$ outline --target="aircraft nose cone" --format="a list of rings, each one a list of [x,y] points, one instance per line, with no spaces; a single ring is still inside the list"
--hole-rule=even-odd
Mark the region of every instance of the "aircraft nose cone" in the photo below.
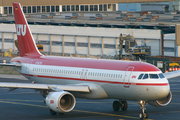
[[[167,97],[170,91],[170,86],[168,85],[166,86],[162,86],[157,88],[156,93],[157,93],[157,97],[162,98],[166,97],[166,95]]]

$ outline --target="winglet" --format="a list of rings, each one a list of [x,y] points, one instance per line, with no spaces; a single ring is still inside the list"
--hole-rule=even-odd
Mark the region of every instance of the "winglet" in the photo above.
[[[19,49],[19,53],[21,57],[26,56],[42,56],[42,55],[37,48],[37,47],[34,40],[28,24],[24,14],[21,6],[20,3],[13,3],[13,7],[15,23],[16,27],[17,37]]]

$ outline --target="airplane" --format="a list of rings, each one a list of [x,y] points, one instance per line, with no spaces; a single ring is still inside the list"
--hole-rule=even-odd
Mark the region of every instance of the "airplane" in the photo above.
[[[55,115],[58,113],[64,113],[69,112],[73,110],[76,104],[76,98],[93,99],[118,99],[113,102],[113,110],[118,112],[120,108],[124,111],[126,111],[128,107],[128,104],[126,100],[136,101],[140,104],[141,111],[139,114],[139,119],[148,118],[148,113],[144,110],[146,110],[145,105],[148,104],[159,107],[168,105],[171,102],[172,96],[169,83],[167,79],[174,77],[179,76],[179,74],[173,73],[167,73],[163,74],[162,71],[155,66],[141,61],[133,61],[111,60],[98,59],[80,58],[70,57],[48,56],[44,55],[39,52],[37,48],[28,24],[22,9],[20,3],[13,3],[13,7],[16,30],[19,47],[19,56],[12,59],[9,64],[0,64],[0,65],[5,66],[11,66],[21,74],[33,83],[18,83],[0,82],[0,87],[6,87],[12,90],[19,88],[23,88],[34,89],[40,92],[40,93],[45,99],[45,104],[49,107],[51,115]]]

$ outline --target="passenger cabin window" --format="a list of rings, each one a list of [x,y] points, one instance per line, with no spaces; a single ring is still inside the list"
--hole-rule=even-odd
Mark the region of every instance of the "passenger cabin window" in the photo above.
[[[157,74],[149,74],[150,78],[154,79],[158,79],[159,78]]]
[[[144,79],[148,79],[148,74],[145,74],[143,78]]]

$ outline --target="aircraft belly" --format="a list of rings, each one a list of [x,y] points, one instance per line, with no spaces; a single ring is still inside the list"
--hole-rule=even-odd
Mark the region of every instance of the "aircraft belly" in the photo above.
[[[118,84],[107,84],[103,85],[103,87],[106,92],[110,98],[114,98],[117,99],[115,98],[119,99],[123,98],[123,91],[122,86],[124,85]]]
[[[49,84],[53,84],[68,85],[85,85],[89,86],[90,92],[91,93],[86,93],[72,92],[76,97],[90,99],[103,99],[108,98],[108,95],[102,86],[100,85],[103,85],[96,82],[81,81],[77,81],[64,79],[56,79],[42,78],[34,77],[30,77],[30,81],[37,83]]]
[[[46,78],[34,77],[30,77],[30,79],[29,79],[31,82],[47,84],[59,84],[64,85],[69,84],[73,85],[71,84],[76,84],[80,85],[78,84],[89,85],[87,84],[100,85],[97,87],[101,86],[105,93],[107,94],[108,98],[123,99],[128,99],[132,100],[132,96],[133,96],[133,100],[139,98],[137,97],[142,96],[135,93],[138,93],[134,91],[138,91],[140,89],[137,89],[132,86],[128,88],[125,88],[123,84],[113,84],[101,83],[85,81],[78,81],[63,79],[58,79]],[[87,93],[86,95],[84,94],[80,94],[76,93],[75,96],[78,97],[82,98],[86,98],[88,97]],[[100,99],[101,97],[95,96]],[[95,98],[96,97],[92,98],[95,99]],[[98,87],[98,89],[97,92],[99,89]],[[133,90],[134,92],[132,92]],[[92,96],[91,94],[90,96]]]

